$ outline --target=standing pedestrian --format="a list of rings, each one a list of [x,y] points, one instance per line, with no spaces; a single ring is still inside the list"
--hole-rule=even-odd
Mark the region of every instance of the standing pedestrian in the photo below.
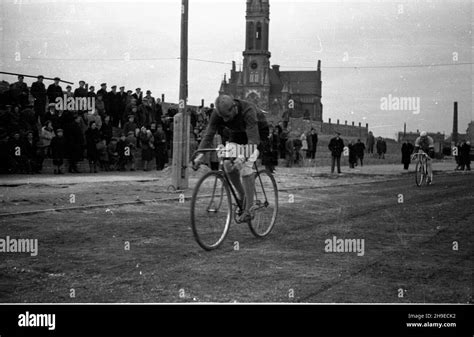
[[[338,175],[339,174],[341,173],[340,165],[340,161],[342,153],[344,149],[344,143],[342,139],[339,132],[336,132],[336,136],[329,141],[328,147],[331,152],[332,159],[331,166],[331,173],[334,173],[335,165],[337,164]]]
[[[401,149],[402,155],[402,162],[405,170],[408,170],[410,164],[411,158],[414,148],[413,144],[412,144],[407,140],[409,139],[405,139]]]

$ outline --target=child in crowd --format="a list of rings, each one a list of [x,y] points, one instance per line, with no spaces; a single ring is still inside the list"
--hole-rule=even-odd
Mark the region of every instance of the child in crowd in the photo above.
[[[63,135],[63,129],[57,129],[56,131],[56,135],[51,141],[51,152],[53,160],[53,164],[56,168],[54,170],[54,174],[62,174],[61,168],[63,164],[63,160],[65,156],[66,147],[66,143],[64,138]]]

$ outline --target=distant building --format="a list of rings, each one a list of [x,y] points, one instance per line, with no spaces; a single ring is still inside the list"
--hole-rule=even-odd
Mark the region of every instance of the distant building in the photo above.
[[[317,69],[313,71],[280,71],[279,65],[270,66],[269,35],[269,0],[247,0],[246,15],[246,41],[243,53],[243,65],[241,70],[237,71],[235,61],[233,62],[229,80],[224,77],[218,94],[230,94],[237,98],[243,99],[254,102],[260,108],[270,113],[270,119],[278,120],[282,118],[284,112],[288,111],[289,117],[302,117],[316,121],[322,122],[322,113],[323,107],[321,101],[321,61],[317,62]],[[294,107],[289,109],[289,100],[293,101]]]

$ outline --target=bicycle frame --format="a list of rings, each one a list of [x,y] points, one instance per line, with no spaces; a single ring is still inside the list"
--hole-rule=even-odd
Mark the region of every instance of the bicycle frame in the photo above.
[[[221,157],[219,163],[219,170],[216,172],[222,173],[227,184],[229,185],[231,193],[237,205],[239,212],[243,212],[243,206],[242,201],[237,196],[236,192],[232,183],[228,175],[228,173],[224,168],[224,160],[232,160],[235,158]],[[203,153],[216,151],[220,150],[218,149],[211,148],[213,149],[205,149],[197,150],[193,156],[198,153]],[[263,187],[263,184],[255,161],[253,167],[255,169],[256,173],[255,173],[258,178],[261,185]],[[262,189],[265,199],[265,204],[268,204],[266,193],[264,187]]]

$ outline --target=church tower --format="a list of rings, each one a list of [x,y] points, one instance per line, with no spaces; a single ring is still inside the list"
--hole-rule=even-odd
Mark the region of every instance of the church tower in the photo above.
[[[269,75],[270,64],[269,39],[269,0],[247,0],[246,7],[246,38],[245,49],[243,53],[242,82],[244,88],[240,95],[244,99],[255,102],[261,108],[265,110],[269,109],[270,80]]]

